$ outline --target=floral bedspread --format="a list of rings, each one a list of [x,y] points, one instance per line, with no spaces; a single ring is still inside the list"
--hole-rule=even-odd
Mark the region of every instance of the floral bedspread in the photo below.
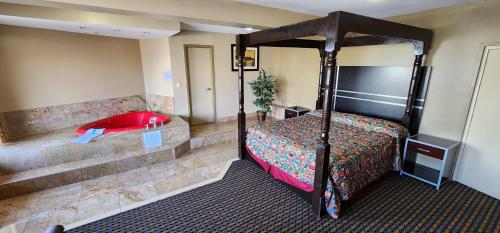
[[[330,161],[330,175],[325,195],[328,213],[334,218],[338,218],[340,213],[340,200],[350,200],[352,195],[390,170],[400,170],[400,150],[403,139],[408,133],[407,129],[394,122],[352,114],[332,112],[332,117],[329,142],[331,146]],[[315,110],[314,112],[298,117],[257,125],[248,129],[246,145],[253,154],[269,164],[279,168],[301,181],[313,186],[316,155],[316,145],[321,133],[321,112]]]

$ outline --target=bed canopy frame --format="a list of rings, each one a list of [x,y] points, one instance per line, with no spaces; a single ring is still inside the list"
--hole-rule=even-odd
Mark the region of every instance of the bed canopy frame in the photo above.
[[[336,135],[329,135],[330,123],[333,100],[333,88],[336,76],[336,56],[341,47],[388,44],[406,43],[413,44],[415,51],[415,58],[404,114],[401,120],[401,124],[408,127],[412,118],[413,106],[417,92],[417,86],[422,68],[422,60],[431,43],[433,32],[430,30],[340,11],[328,13],[328,16],[282,27],[245,34],[236,35],[236,55],[239,62],[238,72],[239,84],[238,140],[238,153],[240,160],[248,157],[245,146],[246,138],[246,124],[244,106],[244,52],[246,47],[253,46],[310,48],[318,48],[320,56],[320,72],[316,105],[316,109],[322,109],[321,134],[316,147],[316,163],[312,196],[308,194],[314,214],[321,215],[324,210],[325,200],[324,194],[327,185],[330,147],[328,140],[330,136],[334,137]],[[318,35],[327,38],[323,40],[302,39]]]

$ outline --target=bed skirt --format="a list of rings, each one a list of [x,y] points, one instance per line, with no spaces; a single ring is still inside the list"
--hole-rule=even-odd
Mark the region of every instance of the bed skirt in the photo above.
[[[275,166],[271,165],[254,155],[252,151],[246,146],[245,146],[248,153],[266,172],[276,179],[280,180],[290,185],[300,189],[307,192],[311,192],[314,190],[314,186],[306,183],[297,179],[286,172]]]

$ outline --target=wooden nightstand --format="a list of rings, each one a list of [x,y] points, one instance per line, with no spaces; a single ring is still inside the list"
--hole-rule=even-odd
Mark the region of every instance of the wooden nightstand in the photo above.
[[[292,106],[294,107],[286,107],[285,110],[285,119],[299,116],[304,114],[310,111],[310,109],[302,107],[296,106]]]
[[[443,182],[444,177],[451,179],[459,147],[460,142],[442,138],[421,134],[419,134],[406,139],[402,168],[399,175],[406,175],[432,185],[438,190]],[[434,158],[435,159],[440,160],[440,169],[438,170],[417,163],[416,159],[418,155],[422,155]]]

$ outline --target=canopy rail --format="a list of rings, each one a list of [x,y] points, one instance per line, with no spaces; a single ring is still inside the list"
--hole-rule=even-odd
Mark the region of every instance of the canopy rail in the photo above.
[[[276,28],[264,30],[256,32],[243,35],[244,37],[243,43],[247,46],[257,46],[261,44],[272,42],[284,41],[302,38],[312,36],[320,35],[324,35],[326,30],[325,23],[328,19],[328,17],[324,17],[299,23]]]
[[[274,47],[283,47],[302,48],[315,48],[319,49],[324,47],[324,41],[318,40],[295,39],[290,40],[270,42],[269,42],[253,45],[253,46]]]

